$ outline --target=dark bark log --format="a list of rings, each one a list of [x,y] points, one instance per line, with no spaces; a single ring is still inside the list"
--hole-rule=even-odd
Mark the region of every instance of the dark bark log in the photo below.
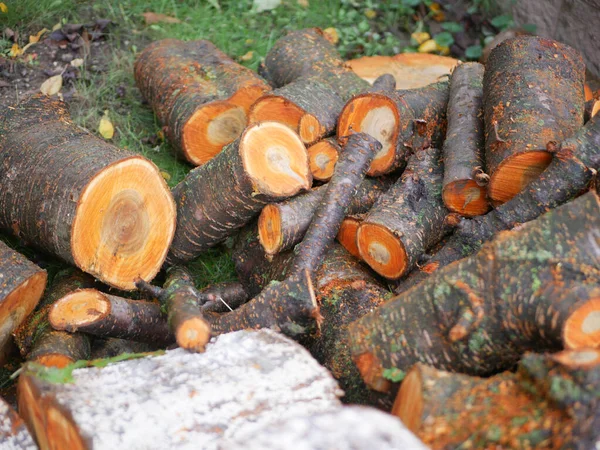
[[[383,92],[392,91],[396,90],[396,80],[392,74],[384,74],[375,79],[370,90],[372,92]]]
[[[7,110],[0,123],[0,227],[80,268],[106,283],[121,289],[134,289],[133,280],[137,275],[151,280],[162,266],[175,229],[175,206],[165,181],[154,164],[141,156],[125,152],[107,143],[75,125],[69,117],[65,104],[42,95],[36,95]]]
[[[200,293],[206,299],[206,303],[202,307],[204,311],[223,313],[236,309],[248,301],[250,297],[240,282],[231,282],[229,283],[223,283],[209,286],[201,290]]]
[[[237,138],[246,126],[249,108],[261,95],[270,90],[270,86],[252,71],[236,63],[210,42],[204,40],[185,42],[174,39],[164,39],[151,44],[138,55],[134,67],[134,73],[137,85],[155,112],[160,123],[166,127],[168,137],[177,156],[195,165],[203,164],[220,152],[223,147]]]
[[[484,98],[486,153],[487,170],[491,177],[488,190],[491,201],[497,205],[510,200],[547,168],[553,156],[546,151],[546,144],[551,141],[561,141],[572,136],[583,123],[585,65],[579,52],[568,46],[545,38],[530,36],[520,36],[503,42],[493,49],[487,62],[483,86]]]
[[[447,115],[448,121],[448,129],[443,148],[444,166],[443,199],[446,206],[449,210],[468,217],[484,214],[489,210],[486,188],[488,178],[484,171],[483,155],[484,149],[483,94],[483,84],[484,66],[478,63],[465,63],[456,67],[451,76],[449,99]]]
[[[42,297],[47,281],[47,272],[42,269],[0,241],[0,367],[3,366],[11,345],[11,333],[20,326],[34,309]]]
[[[342,144],[345,137],[355,132],[364,132],[376,138],[382,145],[382,149],[375,158],[367,174],[374,176],[388,173],[404,168],[410,155],[416,151],[430,146],[441,148],[446,130],[446,114],[449,91],[449,82],[443,81],[419,89],[364,93],[356,96],[345,105],[338,121],[337,133]]]
[[[149,343],[142,342],[138,342],[130,340],[117,338],[96,338],[93,344],[90,358],[93,360],[98,359],[112,358],[127,353],[140,353],[151,352],[157,350],[157,346]]]
[[[0,397],[0,442],[3,450],[37,450],[38,448],[33,439],[23,420],[11,406],[4,400]]]
[[[281,200],[309,188],[312,180],[305,148],[297,135],[284,125],[269,122],[248,127],[239,139],[226,147],[222,152],[206,164],[193,170],[173,191],[178,208],[176,233],[168,257],[171,264],[186,262],[194,258],[207,249],[218,244],[252,219],[265,204]]]
[[[415,362],[424,362],[442,369],[477,375],[487,375],[510,368],[525,351],[553,351],[564,346],[575,349],[599,344],[600,335],[596,320],[600,312],[600,269],[597,250],[598,246],[597,218],[600,211],[600,201],[594,193],[590,193],[546,214],[516,231],[500,234],[476,255],[466,258],[433,273],[428,280],[394,298],[372,313],[350,325],[353,357],[367,384],[375,387],[381,384],[384,368],[406,370]]]
[[[593,444],[599,440],[600,431],[582,428],[580,423],[593,421],[600,406],[600,352],[591,349],[582,351],[567,351],[552,355],[527,354],[520,363],[517,373],[505,372],[486,379],[441,371],[423,364],[416,364],[406,376],[394,405],[393,414],[399,416],[408,428],[433,449],[468,448],[593,448],[594,444],[586,447],[580,445],[582,438]],[[577,359],[595,357],[592,364],[579,365]]]
[[[285,201],[278,203],[272,203],[264,207],[259,218],[259,238],[267,254],[273,255],[292,248],[301,241],[309,227],[315,213],[328,187],[324,185]],[[347,214],[359,214],[368,211],[376,201],[393,183],[394,177],[381,177],[377,178],[365,178],[358,187],[355,194],[351,200],[347,210]]]
[[[326,182],[330,180],[340,153],[341,149],[335,138],[329,138],[318,142],[311,146],[307,149],[309,160],[309,166],[314,180]]]
[[[410,157],[408,166],[402,176],[378,201],[369,212],[358,229],[357,237],[358,247],[361,257],[379,274],[389,279],[397,279],[412,269],[424,253],[443,238],[449,228],[444,224],[448,212],[442,201],[442,192],[443,166],[441,160],[441,151],[433,148],[418,151]]]

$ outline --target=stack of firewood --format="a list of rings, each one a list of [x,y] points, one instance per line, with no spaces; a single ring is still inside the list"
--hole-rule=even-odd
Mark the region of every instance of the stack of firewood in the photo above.
[[[319,29],[293,31],[274,44],[257,74],[237,64],[208,41],[185,42],[169,39],[153,43],[137,56],[134,72],[139,89],[156,114],[177,156],[196,166],[170,193],[157,168],[144,157],[125,153],[74,125],[62,103],[40,95],[19,103],[0,120],[0,227],[79,268],[59,273],[41,301],[46,284],[45,272],[0,242],[0,345],[5,353],[12,334],[24,358],[49,367],[64,367],[78,360],[176,345],[202,353],[211,337],[243,329],[272,328],[300,341],[339,381],[347,402],[377,405],[394,413],[431,448],[593,446],[600,438],[600,203],[595,192],[586,193],[600,165],[600,96],[584,101],[585,66],[579,52],[558,42],[529,35],[507,40],[491,51],[485,67],[478,63],[460,63],[448,78],[417,89],[397,90],[393,75],[381,75],[372,85],[352,71]],[[60,442],[85,442],[90,416],[75,410],[57,420],[41,392],[52,391],[32,368],[22,380],[19,396],[28,424],[42,446],[50,448],[57,429],[77,436]],[[235,237],[232,254],[240,281],[198,290],[185,264],[231,237]],[[148,300],[131,300],[106,287],[147,293]],[[165,265],[166,281],[162,289],[149,283]]]

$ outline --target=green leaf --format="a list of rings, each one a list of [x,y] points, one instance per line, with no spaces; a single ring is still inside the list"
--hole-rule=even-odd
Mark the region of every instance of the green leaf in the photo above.
[[[483,51],[483,49],[481,45],[477,44],[478,45],[473,45],[469,47],[465,50],[465,55],[468,59],[475,60],[479,59],[482,55]]]
[[[402,0],[401,2],[403,6],[414,7],[418,6],[421,2],[421,0]]]
[[[503,30],[512,26],[513,22],[512,17],[507,15],[501,15],[496,17],[491,20],[491,24],[498,29]]]
[[[398,382],[402,381],[405,377],[405,372],[399,369],[394,367],[394,368],[385,369],[383,372],[383,377],[393,382]]]
[[[434,39],[439,46],[443,47],[447,47],[451,46],[454,42],[454,39],[451,33],[447,32],[443,32],[438,34],[434,37]]]
[[[464,29],[463,25],[459,23],[455,22],[445,22],[441,24],[442,29],[451,33],[458,33],[463,31]]]

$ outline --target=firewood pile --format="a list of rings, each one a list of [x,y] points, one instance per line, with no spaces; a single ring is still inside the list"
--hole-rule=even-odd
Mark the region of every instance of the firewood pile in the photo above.
[[[257,73],[238,64],[208,41],[181,42],[172,38],[152,43],[138,55],[133,72],[137,85],[163,127],[175,155],[196,167],[171,191],[155,165],[146,158],[120,150],[72,123],[65,104],[40,94],[23,100],[0,117],[0,228],[73,266],[48,280],[46,272],[0,241],[0,366],[15,343],[26,363],[19,371],[18,414],[0,400],[0,448],[313,448],[595,448],[600,446],[600,201],[593,184],[600,165],[600,94],[584,98],[585,66],[579,52],[559,42],[529,35],[508,39],[493,49],[485,63],[458,63],[451,73],[423,86],[398,90],[395,76],[385,72],[369,83],[352,70],[318,28],[291,32],[274,44]],[[239,282],[197,288],[186,264],[228,239]],[[164,273],[164,285],[151,284],[159,272]],[[144,301],[130,298],[133,290],[143,293]]]

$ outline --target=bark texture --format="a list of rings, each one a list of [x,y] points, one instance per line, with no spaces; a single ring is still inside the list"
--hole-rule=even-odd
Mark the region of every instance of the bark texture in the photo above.
[[[149,352],[157,350],[157,346],[147,343],[133,341],[125,339],[115,338],[95,338],[92,348],[90,359],[100,359],[111,358],[128,353],[140,353]]]
[[[213,312],[221,313],[236,309],[251,299],[241,283],[237,282],[230,282],[228,283],[222,283],[208,286],[200,291],[200,294],[206,298],[206,302],[203,306],[203,310]]]
[[[442,369],[477,375],[487,375],[510,368],[525,351],[551,351],[566,346],[573,348],[598,344],[598,331],[592,324],[598,313],[600,289],[598,249],[598,215],[600,211],[599,199],[594,193],[590,193],[546,214],[516,231],[501,233],[476,255],[466,258],[433,273],[428,280],[405,292],[351,325],[352,355],[367,384],[377,387],[385,369],[407,370],[414,363],[423,362]]]
[[[0,398],[0,447],[3,450],[37,450],[38,448],[26,426],[25,423],[17,413],[7,402]]]

